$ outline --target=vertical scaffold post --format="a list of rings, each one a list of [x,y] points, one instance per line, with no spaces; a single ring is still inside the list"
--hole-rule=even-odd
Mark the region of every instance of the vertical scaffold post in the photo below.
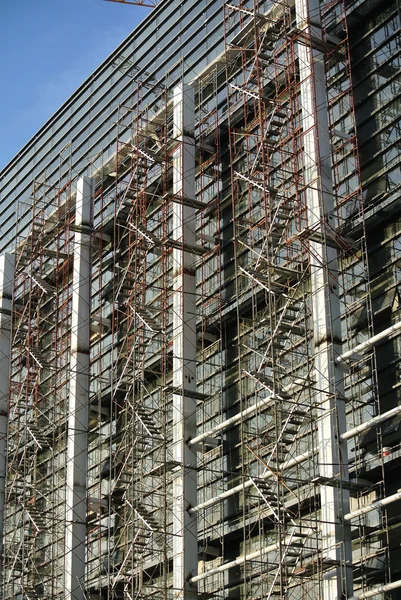
[[[173,202],[173,239],[183,246],[173,249],[173,440],[174,460],[177,464],[173,487],[173,578],[174,594],[176,598],[188,599],[196,596],[196,584],[189,583],[190,578],[197,573],[198,558],[197,551],[197,535],[196,514],[190,514],[188,508],[196,505],[197,489],[196,454],[187,442],[196,435],[196,401],[193,396],[196,389],[196,309],[195,256],[185,249],[190,245],[195,246],[196,224],[195,209],[178,198],[195,198],[195,153],[194,130],[194,91],[191,86],[182,84],[174,89],[173,137],[179,144],[173,154],[173,192],[177,200]]]
[[[72,314],[71,337],[70,377],[68,426],[67,461],[65,564],[65,580],[66,600],[83,600],[82,584],[85,573],[86,503],[87,489],[89,379],[89,354],[91,287],[90,283],[91,265],[91,241],[89,232],[92,225],[92,207],[93,185],[91,178],[82,177],[77,184],[73,265],[72,288]]]
[[[346,429],[346,417],[342,374],[335,361],[335,356],[341,353],[341,332],[337,250],[324,244],[326,222],[331,228],[335,228],[333,188],[330,157],[331,153],[328,118],[322,33],[320,21],[319,0],[295,0],[296,20],[300,33],[297,46],[299,59],[304,172],[309,227],[315,229],[322,234],[321,241],[310,241],[312,311],[314,334],[314,353],[319,411],[318,426],[319,460],[319,475],[324,479],[334,480],[332,485],[321,485],[321,527],[323,560],[336,566],[326,574],[323,581],[323,600],[338,600],[352,596],[352,556],[351,533],[343,518],[349,508],[349,493],[340,483],[348,480],[347,447],[340,437]]]
[[[7,431],[8,409],[10,357],[11,349],[11,324],[12,298],[14,271],[14,255],[7,253],[0,257],[0,585],[2,581],[3,569],[2,559],[3,553],[3,538],[5,494],[6,456],[6,441]]]

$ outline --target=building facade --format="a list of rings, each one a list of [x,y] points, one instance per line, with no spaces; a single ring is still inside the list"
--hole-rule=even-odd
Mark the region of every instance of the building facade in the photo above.
[[[0,345],[0,474],[1,572],[3,600],[90,599],[268,598],[311,599],[401,598],[400,527],[400,289],[400,9],[395,0],[184,1],[163,0],[1,172]]]

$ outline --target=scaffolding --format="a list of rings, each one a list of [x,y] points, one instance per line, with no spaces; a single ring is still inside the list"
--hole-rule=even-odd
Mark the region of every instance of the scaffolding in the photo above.
[[[4,599],[32,600],[155,599],[228,598],[363,598],[399,587],[391,578],[389,508],[400,496],[386,491],[384,431],[400,413],[399,405],[381,406],[376,345],[395,334],[397,325],[376,331],[377,316],[392,307],[396,291],[372,291],[353,96],[346,11],[343,0],[285,0],[273,3],[233,1],[223,5],[224,51],[189,83],[184,59],[157,82],[137,76],[131,102],[119,106],[114,151],[79,178],[55,185],[45,181],[34,183],[29,224],[22,219],[15,252],[0,261],[0,344],[5,357],[0,385],[0,398],[9,400],[8,420],[2,413],[0,443],[7,428],[5,507],[0,487],[0,514],[4,510]]]
[[[13,305],[11,324],[11,340],[6,484],[5,503],[5,520],[4,575],[5,597],[37,598],[45,593],[57,598],[63,594],[65,581],[64,573],[66,510],[66,455],[69,376],[72,289],[71,280],[73,254],[72,189],[71,183],[56,192],[43,183],[35,183],[31,199],[32,223],[26,235],[18,239],[14,256]]]

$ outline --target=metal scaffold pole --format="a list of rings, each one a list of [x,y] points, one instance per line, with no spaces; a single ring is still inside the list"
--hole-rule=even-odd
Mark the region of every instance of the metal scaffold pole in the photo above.
[[[91,263],[90,230],[92,222],[92,180],[85,177],[77,181],[75,228],[73,261],[71,347],[67,456],[66,507],[65,564],[65,597],[69,600],[83,600],[82,584],[85,573],[85,561],[88,439],[89,381],[90,310],[91,304]]]
[[[299,59],[304,176],[308,226],[320,233],[321,241],[310,241],[311,292],[316,386],[321,417],[317,421],[319,453],[319,475],[325,479],[338,481],[338,487],[323,484],[320,491],[321,503],[321,528],[323,561],[330,562],[336,567],[329,575],[323,578],[323,595],[326,600],[332,600],[352,596],[352,553],[350,528],[344,525],[344,516],[349,510],[349,492],[341,487],[341,481],[348,481],[347,446],[340,436],[346,431],[346,414],[342,375],[334,359],[341,353],[341,332],[337,249],[325,245],[326,223],[334,230],[334,203],[330,156],[331,155],[326,94],[319,2],[312,0],[295,0],[296,24],[301,31],[297,46]]]
[[[197,489],[196,454],[188,442],[196,433],[196,400],[193,395],[196,390],[196,302],[195,255],[185,250],[188,245],[195,246],[196,223],[196,209],[180,201],[180,197],[195,199],[195,144],[193,135],[194,123],[194,91],[192,87],[182,84],[174,89],[174,138],[180,142],[173,155],[173,192],[179,201],[173,203],[173,240],[182,246],[173,248],[173,453],[177,466],[173,486],[173,582],[175,597],[185,599],[196,595],[196,586],[188,580],[198,571],[196,514],[190,513],[187,508],[196,505]]]

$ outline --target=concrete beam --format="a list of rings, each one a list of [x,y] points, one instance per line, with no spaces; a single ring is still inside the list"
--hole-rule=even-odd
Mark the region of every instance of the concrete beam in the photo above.
[[[185,599],[197,597],[197,586],[189,580],[198,572],[198,546],[196,522],[196,514],[189,513],[188,508],[196,505],[197,491],[196,452],[187,442],[196,435],[196,401],[192,395],[196,390],[196,301],[195,256],[183,248],[196,245],[196,210],[189,205],[173,201],[173,240],[178,243],[173,249],[173,386],[177,391],[173,395],[173,454],[178,466],[173,485],[173,577],[174,597]],[[195,198],[194,89],[190,86],[183,84],[174,88],[173,137],[181,142],[173,154],[173,192],[175,197]]]
[[[82,589],[85,572],[86,546],[87,464],[88,456],[89,375],[90,319],[91,295],[91,244],[90,235],[80,232],[80,228],[92,226],[92,207],[93,185],[91,179],[84,177],[77,181],[74,245],[72,289],[72,314],[71,345],[67,456],[66,508],[65,563],[65,600],[85,600]]]
[[[183,249],[196,245],[196,210],[188,204],[173,201],[173,241],[179,243],[173,247],[173,385],[176,391],[173,395],[173,456],[178,465],[173,484],[173,585],[175,598],[184,600],[197,597],[197,585],[190,580],[197,572],[198,565],[197,520],[196,514],[190,513],[187,508],[196,505],[197,491],[196,451],[187,442],[196,435],[196,401],[192,395],[196,390],[196,300],[195,259],[193,254]],[[173,155],[173,196],[195,199],[195,151],[194,128],[194,91],[192,87],[183,84],[174,88],[173,137],[180,142]]]
[[[315,386],[318,396],[317,400],[322,416],[317,420],[319,456],[319,475],[324,478],[348,481],[347,450],[346,442],[341,437],[346,430],[346,417],[342,376],[334,357],[341,354],[341,333],[337,250],[319,241],[310,241],[311,292],[314,335]],[[323,241],[327,222],[335,230],[333,214],[334,204],[330,156],[331,152],[325,79],[325,61],[322,51],[323,43],[315,44],[314,40],[322,40],[319,0],[295,0],[296,25],[303,32],[297,45],[299,63],[304,179],[309,228],[321,231]],[[339,565],[333,572],[333,576],[323,580],[323,600],[335,600],[352,596],[352,552],[350,527],[345,525],[344,516],[349,510],[349,491],[340,486],[321,485],[321,516],[322,558],[330,560]]]

